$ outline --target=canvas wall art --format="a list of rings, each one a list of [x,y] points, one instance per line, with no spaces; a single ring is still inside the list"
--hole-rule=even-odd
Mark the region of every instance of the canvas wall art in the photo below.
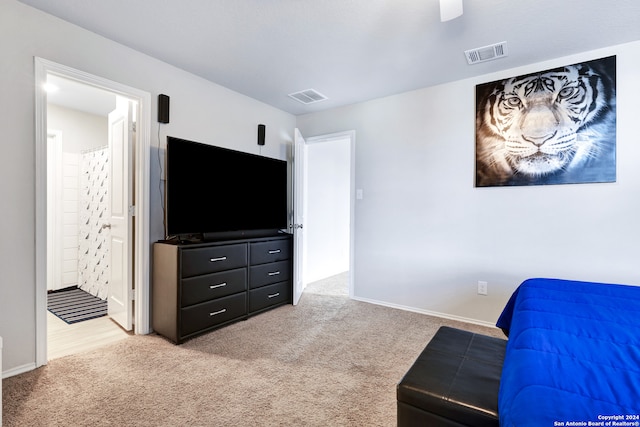
[[[616,182],[616,56],[603,58],[477,85],[476,90],[476,187]]]

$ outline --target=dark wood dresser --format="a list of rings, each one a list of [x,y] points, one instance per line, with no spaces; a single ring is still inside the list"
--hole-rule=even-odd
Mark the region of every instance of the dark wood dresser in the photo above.
[[[292,235],[283,234],[277,236],[202,243],[188,243],[156,242],[153,247],[152,305],[152,324],[154,331],[176,343],[180,343],[189,338],[276,307],[292,302]]]

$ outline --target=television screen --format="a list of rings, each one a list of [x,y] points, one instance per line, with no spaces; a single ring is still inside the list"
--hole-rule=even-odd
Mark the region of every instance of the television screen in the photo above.
[[[287,228],[287,162],[285,161],[172,137],[167,137],[166,185],[167,229],[168,236],[221,233],[242,235],[247,232],[268,231],[276,232]]]

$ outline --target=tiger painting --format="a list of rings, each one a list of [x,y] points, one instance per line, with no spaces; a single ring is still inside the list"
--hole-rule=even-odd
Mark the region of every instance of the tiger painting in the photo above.
[[[616,178],[616,93],[615,82],[616,56],[605,58],[497,81],[476,86],[476,187],[594,182],[614,182]]]

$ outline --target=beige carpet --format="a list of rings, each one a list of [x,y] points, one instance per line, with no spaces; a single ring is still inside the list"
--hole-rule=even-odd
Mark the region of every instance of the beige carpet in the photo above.
[[[196,338],[177,346],[156,335],[135,336],[90,352],[56,359],[43,368],[3,380],[4,426],[393,426],[396,422],[396,385],[441,324],[499,336],[499,330],[451,321],[350,300],[344,288],[345,275],[340,275],[308,286],[298,306],[284,306]]]

